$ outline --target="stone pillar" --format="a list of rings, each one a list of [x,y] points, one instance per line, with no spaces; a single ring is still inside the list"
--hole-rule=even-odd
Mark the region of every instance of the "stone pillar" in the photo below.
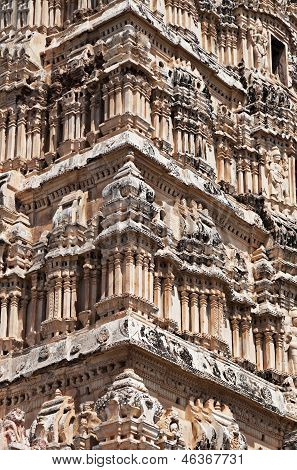
[[[189,332],[190,330],[189,305],[189,295],[187,291],[182,289],[181,294],[181,313],[182,317],[181,326],[181,331],[185,332]]]
[[[110,257],[109,261],[108,262],[108,294],[107,292],[108,297],[112,296],[114,293],[114,264],[113,257]]]
[[[6,157],[6,125],[7,113],[5,112],[0,112],[0,163],[5,161]]]
[[[21,106],[19,110],[18,116],[17,127],[17,149],[16,156],[18,157],[25,158],[26,156],[26,110]]]
[[[3,297],[0,298],[1,304],[1,309],[0,328],[0,339],[2,338],[6,338],[8,335],[8,324],[7,305],[7,298],[3,296]]]
[[[199,333],[200,329],[199,328],[199,319],[198,300],[198,294],[194,292],[190,294],[190,311],[191,327],[190,329],[192,333]]]
[[[50,26],[49,25],[49,7],[48,0],[43,0],[42,7],[42,24],[46,27]]]
[[[115,270],[115,294],[117,295],[121,295],[123,287],[122,286],[123,282],[122,275],[122,257],[121,253],[116,253],[115,256],[114,260]]]
[[[172,294],[173,280],[170,274],[169,274],[165,277],[164,282],[164,300],[163,311],[163,315],[165,319],[170,320],[172,317]]]
[[[6,150],[7,152],[7,159],[14,159],[15,155],[16,134],[16,115],[14,111],[12,110],[9,115],[8,128],[8,137]]]
[[[107,265],[105,260],[103,260],[101,266],[101,299],[104,299],[106,296],[106,281]]]
[[[143,295],[143,275],[142,271],[143,263],[143,255],[140,253],[138,253],[136,257],[136,261],[135,278],[135,294],[140,297],[144,296]]]
[[[256,344],[256,354],[257,370],[263,370],[263,333],[256,330],[255,332]]]
[[[199,296],[199,309],[200,325],[200,329],[201,333],[206,334],[208,334],[209,325],[208,324],[207,305],[207,300],[208,298],[206,294],[202,293]]]
[[[43,319],[44,299],[44,289],[43,285],[44,283],[42,281],[41,285],[38,290],[38,295],[37,310],[35,327],[36,335],[36,342],[38,343],[40,339],[41,324]]]
[[[41,127],[40,129],[41,123],[41,117],[40,112],[36,112],[35,119],[34,117],[33,124],[33,143],[32,154],[32,158],[39,158],[41,153]]]
[[[77,293],[76,277],[74,274],[71,278],[71,319],[76,319],[76,311]]]
[[[89,310],[90,306],[90,265],[87,264],[87,260],[86,259],[86,263],[83,267],[84,273],[83,280],[84,278],[83,286],[84,284],[84,310]]]
[[[249,339],[249,334],[251,323],[250,324],[250,319],[246,318],[248,319],[243,319],[241,323],[242,337],[242,357],[248,359],[250,358]]]
[[[210,334],[214,336],[217,335],[218,335],[218,305],[217,296],[213,294],[211,295],[210,296]]]
[[[265,331],[264,334],[264,342],[265,346],[264,357],[264,369],[268,369],[275,368],[275,349],[273,337],[273,332],[271,331]]]
[[[283,334],[279,333],[278,332],[275,336],[276,352],[276,363],[275,367],[279,372],[283,372],[284,364],[284,341]]]
[[[147,301],[148,299],[148,273],[149,259],[146,257],[144,257],[143,264],[143,278],[142,291],[142,295]]]
[[[235,315],[236,316],[231,317],[230,321],[231,325],[232,334],[233,354],[233,358],[237,358],[241,357],[240,338],[239,333],[239,321],[240,317]]]
[[[148,278],[148,300],[153,303],[154,299],[154,263],[153,259],[150,259],[149,265]]]
[[[40,26],[41,24],[41,15],[42,11],[41,6],[41,0],[35,2],[35,16],[34,20],[35,26]]]
[[[71,281],[69,273],[65,277],[63,286],[64,288],[64,294],[63,313],[63,318],[66,319],[70,319],[71,315]]]
[[[125,253],[125,292],[131,294],[133,294],[134,279],[134,259],[133,254],[131,249],[127,249]]]
[[[155,273],[154,276],[154,303],[160,310],[161,304],[161,279],[158,274],[159,273]]]
[[[51,278],[49,282],[48,295],[48,310],[47,308],[48,315],[48,319],[50,319],[50,320],[54,318],[55,298],[55,294],[54,287],[52,279]]]
[[[238,186],[237,191],[238,189],[238,194],[243,194],[244,192],[244,182],[243,173],[242,160],[240,159],[239,158],[237,168]]]
[[[9,326],[9,332],[8,336],[11,338],[18,338],[19,325],[18,312],[19,302],[19,298],[17,295],[13,294],[10,301],[10,305]]]
[[[55,288],[55,301],[54,318],[60,319],[61,317],[62,319],[62,278],[59,276],[55,278],[55,285],[54,290]]]
[[[27,320],[26,330],[26,334],[31,336],[35,331],[36,312],[37,310],[37,285],[38,275],[33,273],[32,277],[31,296],[31,304],[29,314]]]

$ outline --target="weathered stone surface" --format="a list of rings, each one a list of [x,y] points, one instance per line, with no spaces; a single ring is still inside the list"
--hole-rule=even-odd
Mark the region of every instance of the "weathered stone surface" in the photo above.
[[[0,6],[0,442],[0,449],[221,449],[296,448],[297,394],[297,278],[296,137],[297,81],[296,8],[293,3],[249,2],[187,2],[118,0],[104,5],[96,0],[3,2]]]

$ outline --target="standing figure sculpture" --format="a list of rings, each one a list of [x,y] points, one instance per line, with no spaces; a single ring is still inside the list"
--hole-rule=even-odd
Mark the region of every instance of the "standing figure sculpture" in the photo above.
[[[251,38],[253,47],[254,59],[254,67],[259,71],[264,74],[267,69],[267,60],[268,40],[267,33],[262,24],[261,20],[257,18],[255,30],[250,30]]]

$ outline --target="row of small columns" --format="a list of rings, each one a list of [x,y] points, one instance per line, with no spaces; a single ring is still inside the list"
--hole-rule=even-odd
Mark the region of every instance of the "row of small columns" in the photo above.
[[[11,338],[20,339],[20,334],[22,327],[21,322],[19,305],[21,294],[19,293],[12,293],[8,296],[1,295],[0,300],[1,305],[0,310],[1,314],[0,325],[0,338]]]
[[[21,157],[30,160],[39,157],[41,152],[41,113],[37,109],[33,114],[28,115],[26,110],[21,108],[16,112],[13,110],[3,115],[0,121],[0,162],[3,162],[9,159],[13,159],[16,157]]]
[[[251,317],[249,316],[242,317],[239,315],[234,315],[230,318],[230,322],[232,333],[232,353],[233,357],[238,358],[250,359],[250,339]]]
[[[188,153],[194,155],[198,155],[200,150],[203,156],[205,152],[206,143],[204,138],[200,134],[188,131],[177,127],[174,131],[174,149],[176,153],[182,153],[180,154]]]
[[[74,102],[64,111],[63,116],[63,140],[71,140],[80,139],[84,137],[85,133],[86,113],[86,109],[85,105],[78,102]]]
[[[7,10],[0,9],[0,29],[3,29],[9,26],[15,26],[19,29],[26,26],[31,26],[29,27],[38,26],[36,27],[43,26],[48,27],[61,26],[61,6],[62,0],[28,0],[26,8],[20,9],[17,4],[18,4],[17,0],[14,0],[12,4],[12,10],[7,9]]]
[[[136,77],[128,73],[125,78],[125,80],[122,80],[118,77],[103,86],[104,116],[105,121],[114,117],[114,116],[123,114],[128,112],[133,113],[149,122],[151,121],[150,98],[150,88],[147,82],[142,78]]]
[[[192,5],[184,1],[165,0],[166,23],[178,26],[186,29],[194,33],[195,31],[195,26],[192,8],[191,9]]]
[[[207,334],[215,336],[220,334],[220,320],[223,315],[223,296],[219,291],[213,290],[208,290],[197,292],[191,292],[182,287],[180,288],[181,310],[181,331],[187,332]]]
[[[272,329],[270,330],[260,331],[256,328],[254,330],[256,346],[256,355],[257,369],[260,370],[271,369],[275,369],[282,372],[284,367],[284,339],[282,333],[276,332]]]
[[[135,253],[131,248],[122,253],[117,253],[106,260],[102,260],[101,273],[101,299],[115,295],[120,295],[124,293],[128,293],[143,298],[153,303],[153,294],[154,264],[151,256],[140,253]]]
[[[75,274],[63,277],[61,275],[52,273],[48,276],[47,287],[47,320],[58,319],[76,319],[77,286]]]

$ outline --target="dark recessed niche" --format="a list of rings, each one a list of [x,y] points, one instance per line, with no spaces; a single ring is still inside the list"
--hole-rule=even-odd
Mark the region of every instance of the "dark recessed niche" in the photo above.
[[[283,43],[273,36],[271,36],[271,47],[272,69],[272,73],[277,76],[282,83],[287,84],[286,58],[286,49]]]

